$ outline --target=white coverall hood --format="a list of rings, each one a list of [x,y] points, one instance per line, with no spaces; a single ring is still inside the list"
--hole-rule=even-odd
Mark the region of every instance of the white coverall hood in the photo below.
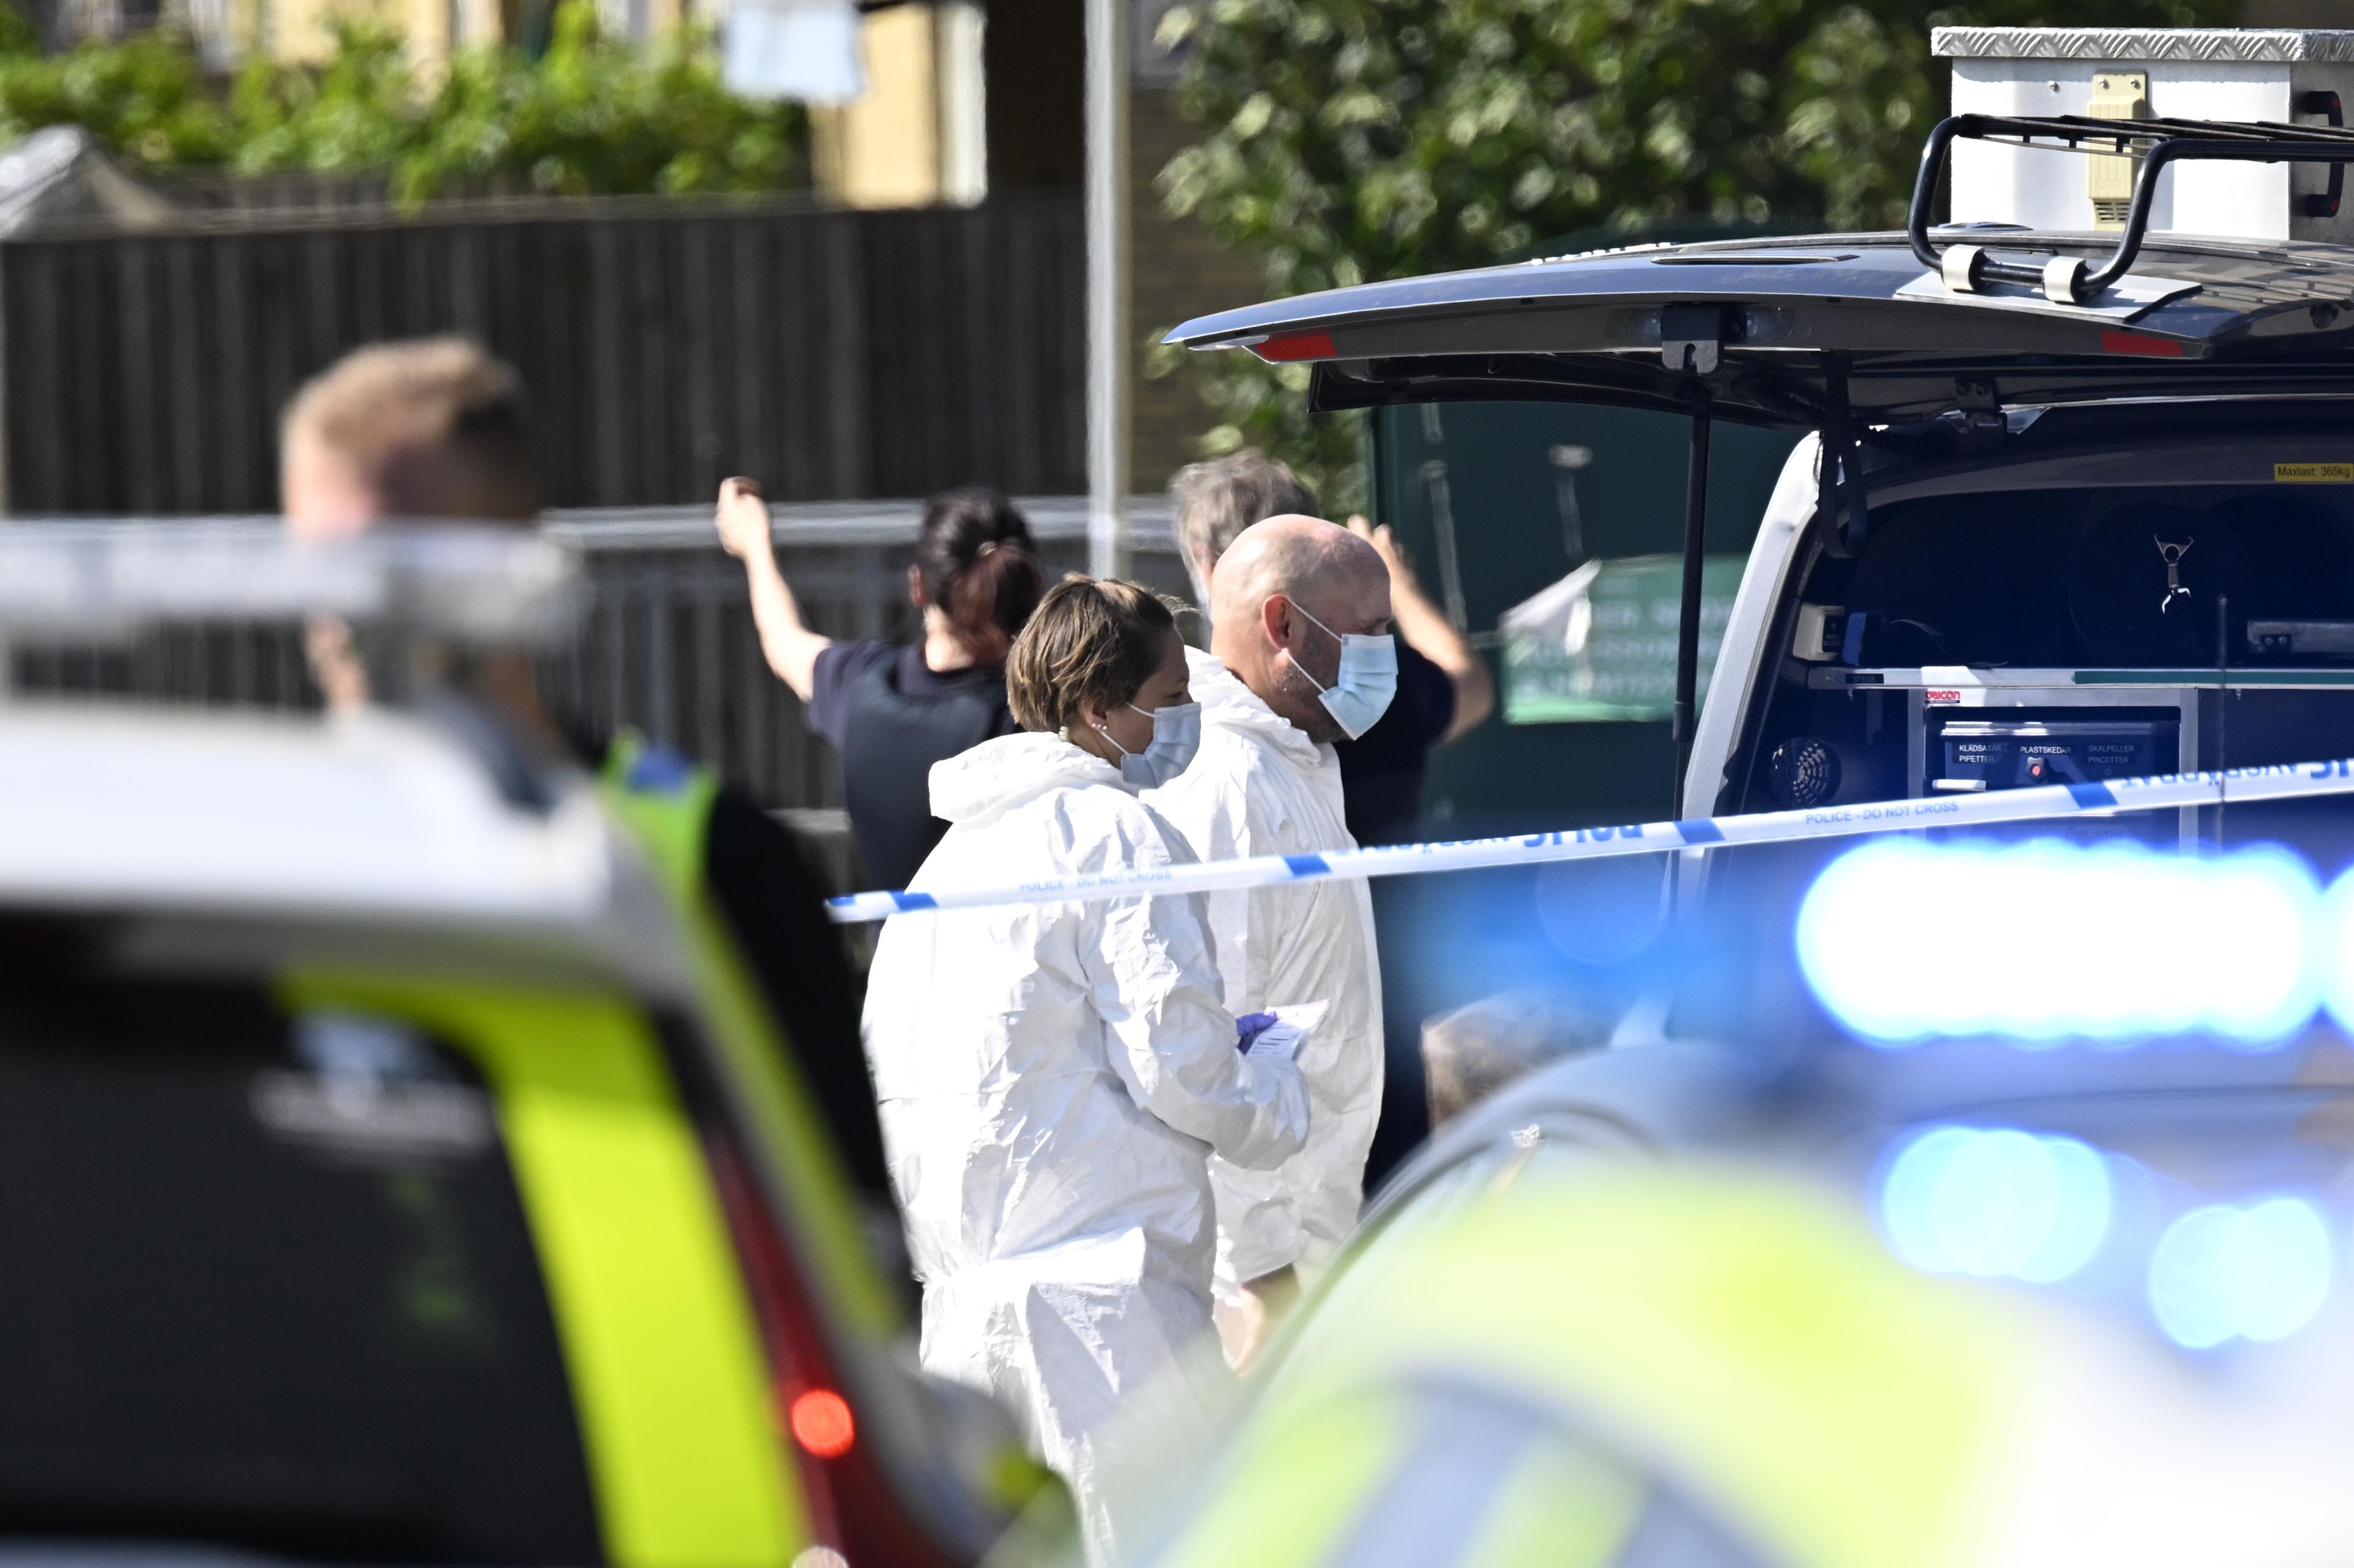
[[[1115,767],[1056,736],[1027,732],[997,738],[933,765],[928,776],[932,814],[953,825],[981,826],[1052,789],[1103,785],[1134,794]]]
[[[1383,1022],[1370,895],[1363,879],[1331,879],[1207,895],[1226,1011],[1239,1014],[1286,1005],[1328,1001],[1331,1007],[1299,1054],[1312,1107],[1309,1139],[1301,1153],[1273,1171],[1245,1170],[1224,1159],[1211,1162],[1219,1216],[1219,1277],[1222,1289],[1295,1264],[1320,1266],[1354,1225],[1362,1202],[1363,1172],[1379,1114],[1384,1073]],[[1202,745],[1193,766],[1175,781],[1147,795],[1204,860],[1355,848],[1346,826],[1337,754],[1278,715],[1210,654],[1188,650],[1190,685],[1204,711]]]
[[[1290,1064],[1239,1054],[1197,897],[1162,896],[906,915],[885,924],[870,972],[864,1029],[894,1184],[924,1293],[922,1361],[927,1369],[994,1393],[1024,1416],[1042,1456],[1072,1480],[1099,1547],[1106,1529],[1096,1499],[1094,1433],[1116,1408],[1209,1333],[1214,1224],[1207,1161],[1213,1149],[1243,1165],[1273,1166],[1303,1145],[1308,1096]],[[1192,861],[1177,832],[1132,794],[1111,766],[1053,735],[1023,734],[994,739],[932,768],[932,809],[952,825],[909,887],[1016,882],[1030,876],[1149,870]]]

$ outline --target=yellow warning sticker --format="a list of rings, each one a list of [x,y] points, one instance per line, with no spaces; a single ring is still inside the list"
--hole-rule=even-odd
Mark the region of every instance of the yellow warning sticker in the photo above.
[[[2354,482],[2354,462],[2276,462],[2274,466],[2275,482]]]

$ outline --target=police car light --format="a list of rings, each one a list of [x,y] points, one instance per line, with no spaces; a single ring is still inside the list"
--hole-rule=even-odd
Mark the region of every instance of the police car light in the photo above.
[[[2226,1204],[2203,1206],[2180,1217],[2163,1234],[2152,1256],[2147,1281],[2148,1302],[2160,1329],[2169,1339],[2187,1349],[2208,1350],[2237,1338],[2261,1342],[2284,1338],[2302,1328],[2317,1314],[2328,1291],[2333,1266],[2328,1229],[2316,1206],[2301,1198],[2276,1195],[2243,1207]]]
[[[2314,968],[2318,976],[2322,998],[2341,1029],[2354,1035],[2354,868],[2338,876],[2322,899],[2314,943]]]
[[[2095,1256],[2109,1232],[2115,1203],[2105,1156],[2076,1139],[2016,1130],[1947,1125],[1924,1131],[1898,1145],[1877,1183],[1875,1208],[1882,1234],[1900,1257],[1922,1270],[2051,1284],[2076,1275]]]
[[[2205,1033],[2250,1049],[2284,1044],[2311,1018],[2319,999],[2317,959],[2330,927],[2313,871],[2286,851],[2261,847],[2203,859],[2113,840],[2088,846],[2050,838],[2007,844],[1883,840],[1849,852],[1826,869],[1805,895],[1795,929],[1798,964],[1819,1000],[1841,1024],[1871,1044],[1897,1047],[1933,1038],[1998,1036],[2036,1046],[2074,1038],[2115,1044],[2168,1033]],[[2354,907],[2352,890],[2329,901],[2332,909]],[[2347,980],[2347,1012],[2354,1014],[2354,980]]]

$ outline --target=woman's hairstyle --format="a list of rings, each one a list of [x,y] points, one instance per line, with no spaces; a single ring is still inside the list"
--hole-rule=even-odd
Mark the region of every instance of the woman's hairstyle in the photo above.
[[[941,609],[961,644],[983,663],[998,662],[1039,603],[1044,578],[1026,519],[1001,493],[984,487],[965,487],[936,494],[927,504],[917,551],[917,563],[928,602]]]
[[[1074,575],[1049,590],[1012,646],[1006,663],[1007,696],[1013,717],[1028,731],[1056,731],[1077,726],[1084,706],[1108,710],[1132,700],[1160,664],[1177,629],[1168,604],[1149,589],[1130,582],[1091,578]]]

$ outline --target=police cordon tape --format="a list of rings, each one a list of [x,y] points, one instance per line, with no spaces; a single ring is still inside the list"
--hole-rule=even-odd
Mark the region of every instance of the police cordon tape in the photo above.
[[[2166,809],[2354,794],[2354,758],[2187,774],[2178,774],[1622,826],[1606,826],[1500,838],[1381,846],[1311,854],[1273,855],[1172,866],[1160,871],[1049,878],[997,886],[866,892],[830,899],[829,915],[837,924],[864,923],[907,913],[1230,890],[1321,878],[1416,874],[1709,848],[1864,835],[1888,832],[1982,825]]]

